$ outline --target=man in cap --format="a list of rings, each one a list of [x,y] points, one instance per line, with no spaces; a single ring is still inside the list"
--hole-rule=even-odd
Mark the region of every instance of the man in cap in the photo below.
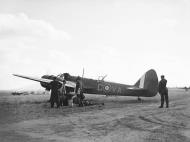
[[[167,85],[167,81],[164,76],[165,75],[161,75],[161,79],[159,83],[159,93],[161,96],[161,106],[160,104],[159,108],[163,108],[164,103],[164,99],[166,103],[166,108],[170,107],[169,106],[168,94],[168,90],[166,86]]]

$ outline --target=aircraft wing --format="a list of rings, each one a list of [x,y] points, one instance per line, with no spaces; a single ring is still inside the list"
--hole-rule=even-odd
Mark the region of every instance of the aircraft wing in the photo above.
[[[46,83],[49,83],[53,80],[51,79],[39,78],[26,76],[22,75],[14,74],[12,75],[26,79],[33,80],[34,81]],[[66,82],[65,86],[69,87],[74,88],[76,87],[76,83],[71,81],[66,81]]]
[[[13,75],[15,76],[27,79],[39,82],[49,83],[53,80],[50,79],[40,78],[31,77],[22,75],[14,74]]]

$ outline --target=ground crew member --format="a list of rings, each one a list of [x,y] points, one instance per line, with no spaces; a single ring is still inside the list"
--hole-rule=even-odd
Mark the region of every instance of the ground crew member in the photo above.
[[[61,102],[63,106],[68,106],[68,98],[69,100],[68,95],[65,84],[67,83],[65,82],[67,81],[63,80],[62,93],[62,102]]]
[[[65,96],[66,92],[65,94],[65,85],[66,81],[64,79],[63,82],[62,86],[59,90],[59,104],[60,106],[64,106],[64,101],[66,97]]]
[[[80,77],[78,76],[76,80],[76,83],[75,94],[79,93],[78,92],[79,88],[81,88],[80,81]]]
[[[51,95],[50,99],[51,107],[52,109],[54,107],[54,103],[56,103],[57,107],[58,109],[60,105],[59,104],[59,95],[58,97],[59,93],[59,90],[57,89],[60,89],[62,85],[57,79],[56,81],[56,76],[52,82],[50,82],[51,88]]]
[[[161,81],[159,83],[159,93],[161,96],[161,106],[160,104],[159,108],[163,108],[164,103],[164,99],[166,103],[166,108],[170,107],[169,106],[168,94],[168,90],[166,86],[167,82],[167,81],[164,77],[164,75],[161,75]]]
[[[79,107],[85,106],[83,104],[83,101],[85,97],[83,93],[83,91],[81,87],[80,81],[80,77],[77,77],[76,82],[76,87],[75,92],[77,99],[77,103],[78,101]]]
[[[78,102],[79,106],[80,107],[84,106],[83,102],[85,97],[81,88],[80,87],[77,93]]]

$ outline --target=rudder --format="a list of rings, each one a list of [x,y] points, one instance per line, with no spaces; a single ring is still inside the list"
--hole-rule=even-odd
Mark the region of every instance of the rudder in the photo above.
[[[142,88],[147,90],[148,91],[147,93],[147,97],[154,96],[157,94],[158,90],[158,78],[155,70],[152,69],[148,71],[135,83],[136,88],[137,87]]]

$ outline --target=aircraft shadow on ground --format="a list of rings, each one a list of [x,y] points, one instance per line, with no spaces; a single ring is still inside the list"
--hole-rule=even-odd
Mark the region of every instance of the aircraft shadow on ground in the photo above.
[[[140,102],[136,97],[127,97],[119,96],[113,97],[115,96],[111,97],[100,96],[96,97],[98,96],[94,97],[89,97],[89,95],[86,99],[91,101],[100,102],[109,103],[113,103],[128,104],[136,104],[147,103],[145,104],[150,103],[157,103],[161,100],[159,100],[155,98],[141,98]]]

